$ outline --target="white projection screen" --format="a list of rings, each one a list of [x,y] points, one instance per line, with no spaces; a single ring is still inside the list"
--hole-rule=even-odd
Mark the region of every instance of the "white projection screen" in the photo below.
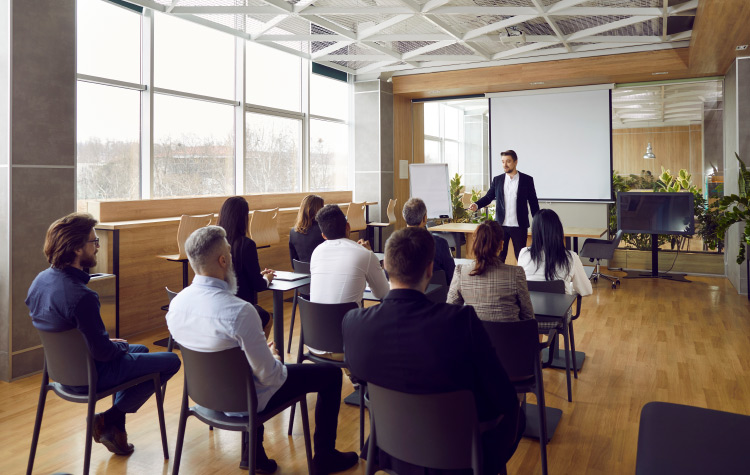
[[[493,177],[503,172],[500,153],[510,148],[518,154],[518,170],[533,177],[539,201],[612,201],[611,181],[612,171],[611,106],[609,86],[602,86],[593,90],[573,88],[557,92],[553,90],[490,94],[490,170]]]

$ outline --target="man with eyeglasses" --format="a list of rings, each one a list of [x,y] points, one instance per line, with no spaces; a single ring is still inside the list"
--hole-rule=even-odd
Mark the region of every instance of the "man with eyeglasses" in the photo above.
[[[38,274],[32,283],[25,302],[29,309],[33,325],[40,330],[50,332],[61,332],[76,328],[82,333],[96,365],[98,378],[97,393],[146,374],[159,372],[163,384],[179,370],[181,362],[175,353],[161,352],[150,354],[145,346],[128,344],[125,340],[109,337],[100,315],[100,304],[98,294],[87,287],[90,277],[86,270],[95,266],[99,243],[94,227],[97,222],[90,214],[74,213],[57,220],[48,229],[44,245],[44,252],[51,266]],[[95,415],[93,436],[95,441],[104,445],[110,452],[120,455],[128,455],[133,452],[134,446],[128,442],[125,427],[125,414],[136,412],[154,392],[153,382],[148,381],[117,393],[113,405],[109,410]],[[68,388],[76,392],[86,393],[88,388],[84,386]]]

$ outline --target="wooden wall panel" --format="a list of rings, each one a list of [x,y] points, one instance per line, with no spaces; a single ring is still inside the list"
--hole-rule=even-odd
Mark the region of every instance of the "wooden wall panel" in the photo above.
[[[401,94],[411,98],[442,97],[483,93],[611,83],[624,83],[654,80],[653,72],[668,72],[668,76],[659,76],[660,79],[676,79],[709,75],[717,73],[695,74],[688,69],[688,47],[664,50],[530,63],[408,75],[393,77],[394,94]],[[531,83],[543,81],[541,85],[531,85]]]
[[[101,222],[108,222],[138,220],[180,216],[184,214],[199,214],[218,213],[222,205],[229,196],[218,196],[216,197],[203,197],[116,201],[88,201],[86,205],[88,212]],[[243,195],[247,200],[251,210],[258,209],[286,208],[299,207],[303,198],[310,193],[280,193],[257,195]],[[347,203],[352,201],[352,191],[333,191],[329,192],[316,192],[328,203]]]
[[[639,175],[642,170],[649,170],[656,176],[660,175],[662,166],[674,173],[684,168],[693,174],[693,182],[701,188],[702,178],[702,138],[700,126],[620,129],[613,130],[613,169],[623,175],[634,174]],[[643,159],[648,142],[651,142],[656,159],[652,160]]]
[[[402,96],[394,96],[393,112],[394,134],[394,199],[398,200],[395,229],[400,229],[406,226],[401,213],[404,203],[409,199],[409,179],[400,179],[400,161],[405,160],[409,163],[413,163],[412,150],[412,105],[411,100]]]
[[[750,50],[738,53],[734,48],[739,45],[750,44],[750,2],[746,0],[700,0],[698,4],[695,21],[693,26],[689,51],[689,69],[697,75],[725,74],[737,56],[746,56],[750,54]]]

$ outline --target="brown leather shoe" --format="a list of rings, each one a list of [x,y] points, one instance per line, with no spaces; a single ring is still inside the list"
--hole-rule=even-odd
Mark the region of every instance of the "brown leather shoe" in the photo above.
[[[102,437],[108,430],[102,413],[98,413],[94,416],[92,436],[95,442],[100,443]]]
[[[112,426],[110,430],[101,435],[101,443],[111,452],[120,455],[130,455],[134,450],[134,445],[127,442],[127,433]]]

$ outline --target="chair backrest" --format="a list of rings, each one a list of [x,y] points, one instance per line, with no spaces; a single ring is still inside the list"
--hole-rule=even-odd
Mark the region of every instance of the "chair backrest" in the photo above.
[[[171,303],[172,300],[177,296],[177,292],[175,292],[171,290],[167,287],[165,287],[166,292],[168,297],[169,302]]]
[[[189,396],[196,403],[204,407],[221,412],[234,412],[257,411],[257,398],[251,368],[244,353],[240,347],[233,348],[217,352],[200,352],[188,349],[184,345],[180,345],[182,355],[186,388]]]
[[[472,467],[472,456],[479,438],[475,402],[472,393],[467,390],[435,394],[412,394],[395,391],[368,383],[368,390],[371,413],[374,423],[377,446],[392,456],[409,463],[427,468],[452,470]]]
[[[257,247],[267,246],[280,242],[280,237],[278,231],[278,215],[279,207],[271,210],[253,210],[248,229],[248,233],[250,237],[255,243]]]
[[[562,294],[566,293],[566,286],[565,281],[561,280],[555,280],[551,281],[528,281],[527,283],[529,291],[534,291],[550,293],[557,293]]]
[[[538,338],[538,322],[534,319],[503,322],[484,321],[482,322],[499,359],[506,371],[511,382],[518,382],[527,380],[535,376],[535,368],[540,365],[540,346]]]
[[[306,274],[310,274],[310,263],[297,260],[293,258],[292,264],[294,272],[299,273]],[[307,295],[309,296],[310,292],[310,284],[304,286],[297,289],[298,294]]]
[[[88,367],[91,357],[83,334],[76,328],[61,332],[50,332],[38,330],[44,350],[47,371],[51,379],[66,386],[85,386],[89,385]]]
[[[365,202],[357,203],[353,202],[348,205],[346,216],[351,231],[358,231],[363,230],[367,228],[367,224],[365,218],[365,209],[366,207]]]
[[[204,227],[210,224],[213,218],[213,214],[208,214],[206,215],[199,215],[195,216],[187,215],[182,215],[179,224],[177,238],[179,259],[188,259],[185,250],[185,242],[190,235],[196,230],[202,227]]]
[[[301,337],[305,345],[320,351],[335,353],[344,353],[344,347],[342,331],[342,322],[345,314],[350,310],[358,308],[357,304],[353,302],[334,304],[324,304],[311,302],[303,297],[298,297],[298,303],[300,311],[301,330]]]
[[[391,199],[390,198],[389,203],[387,210],[387,214],[390,225],[391,224],[395,223],[397,218],[396,217],[396,213],[395,209],[397,204],[398,199]]]

